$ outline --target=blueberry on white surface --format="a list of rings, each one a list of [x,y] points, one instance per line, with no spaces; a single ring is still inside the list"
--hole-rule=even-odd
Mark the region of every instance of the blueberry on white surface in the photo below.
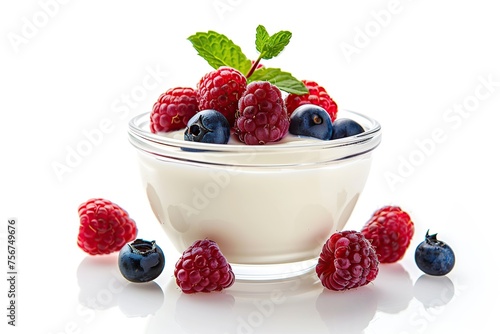
[[[225,144],[228,142],[230,135],[230,126],[228,121],[222,113],[212,109],[205,109],[195,114],[188,122],[184,134],[184,140],[186,141],[210,143],[221,144]]]
[[[425,240],[418,245],[415,252],[415,260],[418,268],[428,275],[441,276],[448,274],[453,269],[455,262],[455,256],[451,247],[443,241],[437,239],[437,234],[430,235],[428,230],[425,237]]]
[[[118,262],[120,271],[125,278],[130,281],[136,283],[142,283],[152,281],[160,275],[165,265],[165,260],[164,253],[154,240],[152,241],[148,241],[141,239],[137,239],[130,243],[125,245],[120,251],[118,257]]]
[[[360,124],[353,120],[345,118],[338,118],[333,123],[333,129],[331,139],[336,139],[348,137],[356,135],[365,132],[363,128]]]
[[[295,109],[290,116],[289,132],[292,134],[313,137],[324,140],[329,140],[332,135],[332,122],[330,116],[324,108],[313,104],[304,104]]]

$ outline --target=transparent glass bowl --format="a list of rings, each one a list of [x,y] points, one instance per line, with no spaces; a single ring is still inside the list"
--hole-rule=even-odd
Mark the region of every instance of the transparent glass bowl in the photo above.
[[[178,251],[182,252],[196,240],[207,238],[217,242],[239,280],[269,280],[294,277],[313,270],[324,243],[333,232],[343,229],[363,189],[370,170],[372,152],[381,142],[381,128],[378,122],[366,116],[350,111],[340,110],[339,116],[353,119],[365,128],[366,132],[352,137],[328,141],[309,139],[261,146],[208,144],[191,142],[151,133],[149,129],[149,112],[136,116],[129,122],[129,140],[137,150],[140,174],[152,209],[166,234]]]

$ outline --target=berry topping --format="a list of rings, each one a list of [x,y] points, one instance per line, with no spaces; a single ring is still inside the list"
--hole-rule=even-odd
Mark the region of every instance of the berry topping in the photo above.
[[[425,237],[425,240],[418,245],[415,252],[415,260],[418,268],[428,275],[441,276],[448,274],[453,269],[455,262],[455,256],[451,247],[446,243],[437,239],[437,234],[430,235],[428,230]]]
[[[255,40],[255,44],[258,54],[257,60],[251,60],[243,53],[241,48],[225,35],[213,31],[203,32],[199,32],[188,37],[188,39],[200,56],[206,60],[210,66],[217,70],[222,67],[229,68],[236,70],[245,75],[247,83],[255,81],[267,81],[271,82],[281,90],[286,92],[301,95],[309,92],[303,82],[295,78],[290,72],[283,71],[279,68],[272,68],[261,66],[261,60],[268,60],[278,56],[290,42],[293,33],[286,31],[280,31],[270,34],[264,26],[260,25],[256,28]],[[225,113],[214,106],[201,104],[200,109],[215,109],[225,114]],[[243,77],[240,81],[236,81],[243,83]],[[231,119],[229,119],[232,126]]]
[[[119,270],[126,279],[132,282],[139,283],[152,281],[160,275],[165,265],[165,260],[164,253],[155,241],[148,241],[141,239],[137,239],[132,242],[123,246],[119,253],[118,260]]]
[[[364,132],[364,128],[358,123],[353,120],[344,118],[340,119],[340,118],[333,121],[333,129],[331,139],[337,139],[356,135]]]
[[[298,107],[290,116],[290,121],[289,132],[293,134],[313,137],[324,140],[329,140],[332,135],[332,122],[328,113],[321,107],[311,104],[305,104]]]
[[[126,211],[119,206],[106,199],[98,198],[91,199],[81,204],[78,208],[78,212],[80,219],[80,225],[77,243],[80,248],[91,255],[96,255],[107,254],[119,251],[127,242],[134,240],[137,234],[137,229],[135,221],[131,219]]]
[[[289,124],[289,120],[284,106],[284,102],[281,96],[281,92],[277,87],[266,81],[255,81],[248,85],[239,102],[236,123],[236,132],[240,140],[249,145],[265,144],[269,142],[275,142],[280,140],[288,132]]]
[[[411,240],[414,234],[414,225],[409,215],[399,207],[395,206],[385,206],[374,212],[371,218],[360,231],[372,244],[376,251],[380,263],[392,263],[401,259],[408,248]]]
[[[246,89],[247,79],[242,73],[235,69],[227,66],[223,66],[215,70],[204,75],[199,82],[197,88],[197,95],[200,110],[207,109],[214,109],[222,113],[227,119],[230,125],[233,126],[235,119],[235,115],[238,105],[238,101],[245,89]]]
[[[323,246],[316,268],[316,272],[321,282],[326,289],[341,291],[363,286],[374,280],[378,273],[378,266],[379,262],[374,249],[369,241],[360,233],[356,231],[344,231],[334,233]]]
[[[199,109],[195,90],[191,88],[172,88],[161,94],[156,102],[150,115],[150,129],[153,133],[179,130],[185,127],[188,121]]]
[[[290,94],[286,97],[285,102],[288,114],[290,115],[297,108],[302,105],[307,104],[312,104],[317,105],[325,109],[330,116],[332,123],[336,118],[338,108],[336,103],[330,96],[322,86],[317,83],[313,81],[307,80],[301,80],[304,84],[309,92],[308,94],[299,95],[295,94]]]
[[[235,277],[231,267],[221,252],[217,244],[213,240],[204,239],[196,241],[189,247],[185,250],[175,266],[174,274],[177,284],[183,292],[188,294],[202,292],[220,291],[231,286],[234,283]]]
[[[184,140],[189,141],[210,143],[225,144],[228,142],[230,134],[230,126],[223,114],[215,110],[207,109],[208,110],[203,110],[194,115],[188,122],[184,135]]]

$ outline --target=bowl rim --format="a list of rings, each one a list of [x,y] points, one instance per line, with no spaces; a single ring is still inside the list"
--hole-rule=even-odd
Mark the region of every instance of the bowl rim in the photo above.
[[[144,112],[131,118],[129,122],[128,132],[133,145],[137,147],[136,141],[144,142],[149,142],[157,146],[165,146],[165,148],[175,148],[182,149],[187,153],[199,151],[205,152],[230,153],[228,152],[243,153],[248,152],[254,154],[261,152],[266,153],[300,150],[329,149],[334,149],[338,147],[352,146],[366,143],[378,138],[372,149],[376,147],[380,141],[381,129],[380,123],[374,119],[360,113],[343,109],[338,112],[343,116],[338,118],[354,118],[362,123],[361,125],[365,128],[365,132],[353,136],[331,140],[310,140],[289,142],[284,145],[280,145],[279,141],[275,143],[269,143],[262,145],[228,144],[219,144],[192,142],[181,140],[163,135],[152,133],[149,128],[150,112]]]

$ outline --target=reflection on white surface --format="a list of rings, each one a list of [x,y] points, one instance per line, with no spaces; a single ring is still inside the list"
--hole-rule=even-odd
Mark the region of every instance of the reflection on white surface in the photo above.
[[[229,332],[235,327],[236,316],[234,312],[235,303],[235,299],[231,294],[223,293],[202,294],[190,295],[182,294],[178,296],[173,313],[173,320],[188,333],[209,333],[217,334]],[[159,314],[159,317],[164,317],[166,314]]]
[[[377,309],[377,303],[376,292],[371,284],[362,289],[350,290],[340,293],[324,289],[316,299],[316,308],[328,330],[327,333],[363,333],[364,329],[368,326],[376,313]]]
[[[128,283],[124,288],[122,292],[118,294],[118,305],[123,314],[129,317],[146,317],[154,314],[162,307],[164,300],[164,294],[161,288],[154,280],[153,282],[141,283]]]
[[[453,282],[446,276],[430,276],[423,273],[416,281],[414,287],[414,297],[418,300],[427,308],[444,306],[452,299],[455,293],[455,288]]]
[[[385,313],[394,314],[398,313],[406,309],[413,297],[412,289],[413,283],[408,273],[400,263],[392,263],[390,264],[381,264],[379,272],[375,282],[378,304],[378,310]]]
[[[395,314],[405,311],[412,303],[414,295],[426,306],[426,300],[422,301],[427,292],[445,295],[450,300],[453,296],[453,284],[449,278],[443,277],[438,280],[421,276],[419,284],[414,286],[409,275],[401,264],[381,264],[379,276],[372,284],[356,289],[343,292],[332,291],[324,289],[314,273],[294,279],[265,283],[236,282],[231,288],[219,293],[186,295],[178,289],[173,278],[165,286],[165,304],[150,320],[146,330],[148,334],[164,333],[166,329],[176,332],[193,334],[198,333],[303,333],[305,328],[312,333],[364,333],[378,313]]]
[[[297,329],[312,320],[315,324],[320,322],[314,305],[317,294],[323,289],[312,273],[296,279],[290,279],[273,282],[244,282],[238,281],[228,289],[219,293],[184,295],[171,278],[165,289],[166,299],[164,306],[151,320],[147,329],[146,334],[163,333],[166,328],[184,333],[257,333],[262,331],[279,333],[283,331],[293,332],[293,328]]]
[[[77,277],[78,285],[80,289],[79,294],[79,301],[82,305],[95,310],[108,309],[118,304],[117,297],[119,293],[123,290],[125,283],[117,265],[117,254],[112,255],[94,256],[88,256],[83,259],[77,269]]]
[[[95,257],[88,256],[83,259],[77,269],[77,280],[79,288],[79,303],[84,307],[96,312],[94,316],[101,318],[116,308],[125,318],[145,318],[145,333],[152,334],[169,332],[194,334],[199,333],[241,334],[260,333],[303,333],[305,327],[312,333],[336,333],[349,334],[370,333],[370,328],[376,327],[383,313],[386,317],[397,316],[407,322],[399,325],[403,330],[421,329],[413,323],[437,308],[443,313],[443,307],[453,299],[455,292],[454,284],[448,276],[438,277],[422,275],[414,282],[401,263],[381,264],[378,276],[375,281],[363,287],[343,292],[331,291],[323,288],[314,271],[296,278],[266,282],[254,282],[236,281],[234,285],[222,292],[193,294],[189,295],[181,292],[172,276],[167,278],[164,286],[160,286],[156,281],[138,284],[129,282],[122,277],[117,266],[116,255]]]

